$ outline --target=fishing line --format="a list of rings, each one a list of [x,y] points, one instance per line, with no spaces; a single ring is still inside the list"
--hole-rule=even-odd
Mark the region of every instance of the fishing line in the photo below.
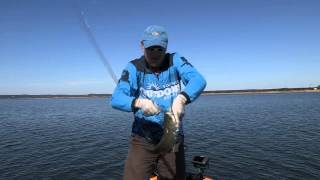
[[[98,55],[100,60],[101,60],[112,78],[115,84],[117,84],[118,80],[109,61],[108,60],[105,56],[98,43],[85,18],[83,11],[80,11],[78,7],[77,13],[78,15],[83,28],[88,37],[91,44],[93,45],[94,49]]]

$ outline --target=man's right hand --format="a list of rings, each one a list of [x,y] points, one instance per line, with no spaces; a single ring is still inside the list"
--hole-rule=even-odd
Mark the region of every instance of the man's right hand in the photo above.
[[[152,101],[148,99],[136,99],[134,103],[134,107],[137,108],[139,108],[143,111],[144,115],[148,116],[155,115],[160,113],[160,108]]]

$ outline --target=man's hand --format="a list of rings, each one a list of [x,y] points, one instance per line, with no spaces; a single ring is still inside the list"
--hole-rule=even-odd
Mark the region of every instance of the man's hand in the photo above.
[[[134,103],[134,107],[139,108],[143,111],[143,113],[147,116],[155,115],[160,113],[160,108],[152,101],[148,99],[136,99]]]
[[[176,121],[180,121],[180,118],[183,116],[184,112],[184,108],[185,104],[187,101],[186,97],[184,95],[180,94],[174,99],[174,100],[172,104],[172,108],[171,108],[173,113],[176,120]]]

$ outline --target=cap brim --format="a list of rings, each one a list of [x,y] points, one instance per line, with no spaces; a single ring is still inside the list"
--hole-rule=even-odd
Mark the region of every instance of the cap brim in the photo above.
[[[160,46],[164,48],[167,48],[167,42],[157,39],[153,39],[155,40],[145,40],[143,41],[145,49],[146,48],[153,46]]]

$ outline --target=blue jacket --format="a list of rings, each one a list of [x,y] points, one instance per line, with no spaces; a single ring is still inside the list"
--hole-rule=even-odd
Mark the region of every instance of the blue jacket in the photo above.
[[[185,96],[188,103],[192,102],[199,96],[206,86],[206,82],[202,75],[183,57],[176,53],[171,54],[167,53],[163,64],[161,68],[161,73],[157,75],[149,69],[144,56],[129,62],[125,69],[123,71],[120,79],[113,93],[111,103],[112,107],[123,111],[134,112],[134,120],[132,128],[132,133],[143,137],[155,143],[159,142],[163,133],[164,112],[168,112],[171,107],[173,100],[179,93]],[[160,114],[152,116],[144,116],[143,112],[139,109],[134,108],[133,105],[136,98],[148,98],[158,105],[162,111]],[[180,123],[180,133],[183,133],[182,128],[182,123]],[[181,81],[185,87],[181,90]]]

